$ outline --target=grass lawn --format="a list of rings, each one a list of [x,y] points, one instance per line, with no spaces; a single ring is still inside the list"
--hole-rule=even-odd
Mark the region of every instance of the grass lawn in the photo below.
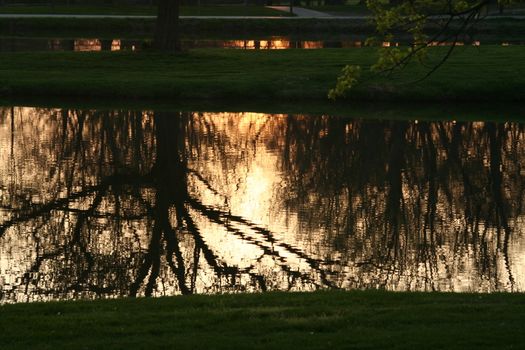
[[[277,293],[209,296],[192,296],[152,299],[135,299],[7,305],[0,307],[0,343],[3,349],[56,349],[71,348],[94,349],[147,349],[162,348],[195,349],[509,349],[519,349],[525,346],[523,323],[525,316],[525,296],[521,294],[463,294],[363,292]]]
[[[184,18],[180,19],[179,27],[182,36],[202,37],[206,38],[220,36],[226,38],[252,37],[259,35],[271,36],[282,35],[305,36],[319,38],[341,36],[370,36],[374,34],[375,26],[367,19],[318,19],[295,17],[285,20],[281,20],[273,18]],[[155,18],[51,18],[0,18],[0,36],[68,37],[136,38],[140,37],[151,38],[154,32]],[[488,42],[517,41],[522,42],[525,34],[525,20],[519,19],[493,19],[480,22],[474,29],[469,32],[469,39],[479,40],[484,44]],[[441,29],[438,25],[429,25],[427,31],[430,35]],[[461,26],[461,21],[451,22],[451,29],[455,30]],[[405,41],[408,37],[404,35],[400,39]]]
[[[341,5],[330,5],[308,6],[308,8],[319,11],[329,13],[335,15],[355,15],[370,15],[373,13],[368,9],[367,4],[357,0],[350,0],[345,2],[345,4]],[[490,5],[488,10],[490,14],[500,15],[498,14],[508,15],[517,14],[517,15],[525,13],[525,5],[519,2],[520,1],[505,5],[501,14],[499,6],[496,2],[490,4]]]
[[[21,6],[0,6],[0,14],[72,14],[95,15],[122,15],[155,16],[158,10],[153,6],[127,6],[123,5],[115,6],[90,6],[80,5],[66,6],[62,5],[52,6],[45,5]],[[226,5],[205,5],[201,6],[181,6],[180,13],[183,16],[288,16],[288,13],[260,6]]]
[[[294,17],[289,20],[281,20],[273,18],[212,18],[180,18],[179,27],[182,35],[207,37],[219,35],[223,37],[234,38],[258,35],[299,35],[322,36],[371,34],[375,28],[367,19],[349,21],[344,19],[328,20]],[[155,18],[0,18],[0,36],[69,37],[82,36],[99,37],[153,37],[155,22]],[[520,26],[512,24],[512,33],[516,32],[520,35]],[[491,27],[491,33],[498,31]]]
[[[3,53],[0,57],[0,96],[55,96],[181,99],[225,99],[234,100],[245,99],[272,100],[326,100],[327,92],[333,86],[342,67],[346,64],[358,64],[363,66],[364,72],[375,59],[377,51],[373,48],[356,49],[291,50],[263,51],[224,50],[220,49],[194,50],[178,55],[169,55],[150,52],[81,52]],[[349,99],[359,100],[432,101],[454,100],[469,101],[516,101],[525,99],[525,75],[515,73],[525,71],[525,46],[487,46],[459,48],[444,66],[429,78],[417,84],[412,83],[426,72],[426,68],[418,65],[413,65],[391,77],[375,77],[364,73],[364,82],[348,95]],[[431,53],[437,60],[444,52],[445,48],[435,48]]]

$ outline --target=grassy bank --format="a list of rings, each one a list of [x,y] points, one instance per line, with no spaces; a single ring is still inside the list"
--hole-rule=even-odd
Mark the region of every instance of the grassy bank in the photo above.
[[[118,15],[141,16],[154,16],[158,13],[156,6],[144,6],[136,5],[132,6],[120,5],[113,6],[109,5],[69,5],[71,6],[61,5],[52,6],[45,4],[40,5],[14,5],[0,6],[0,14],[45,14],[98,15]],[[262,6],[226,5],[204,5],[202,6],[180,6],[180,14],[183,16],[288,16],[287,12],[279,11]]]
[[[129,299],[83,302],[8,305],[0,307],[0,341],[3,349],[59,349],[63,348],[110,349],[164,348],[191,349],[324,349],[330,348],[403,349],[493,349],[522,348],[525,344],[522,320],[525,316],[525,297],[521,294],[494,294],[488,295],[464,294],[360,292],[318,292],[314,293],[275,293],[246,295],[198,296],[151,299]]]
[[[180,19],[180,26],[181,34],[185,36],[211,36],[232,37],[260,35],[321,34],[349,34],[370,34],[374,28],[367,20],[330,20],[299,18],[295,17],[288,19],[260,19],[256,18],[240,19],[219,18],[197,19],[188,18]],[[3,36],[12,35],[48,36],[67,37],[85,35],[108,37],[151,37],[154,31],[155,19],[122,19],[108,18],[104,19],[46,18],[0,18],[0,32]]]
[[[270,51],[211,50],[194,50],[178,55],[165,55],[147,52],[102,52],[80,53],[70,52],[12,53],[0,55],[0,96],[47,96],[98,97],[173,99],[221,99],[236,100],[241,99],[274,100],[326,100],[327,90],[333,86],[342,67],[346,64],[361,64],[365,70],[376,59],[376,50],[372,48],[358,49],[287,50]],[[441,101],[445,100],[468,101],[518,101],[524,98],[525,75],[515,73],[525,70],[525,47],[482,46],[478,48],[460,48],[443,67],[429,78],[417,84],[412,82],[426,72],[424,67],[413,65],[393,77],[379,78],[365,75],[365,83],[359,86],[349,95],[349,99],[368,100]],[[437,60],[447,48],[437,48],[431,51]]]
[[[180,28],[182,36],[214,37],[235,38],[262,35],[296,35],[320,37],[332,37],[340,35],[349,36],[368,36],[374,33],[374,26],[368,19],[314,19],[293,17],[286,19],[266,19],[252,18],[240,19],[218,18],[199,19],[185,18],[180,20]],[[2,36],[68,37],[88,36],[93,37],[114,38],[118,37],[125,38],[151,37],[154,31],[155,19],[117,19],[113,18],[99,19],[53,18],[0,18],[0,32]],[[468,32],[475,40],[494,40],[498,41],[515,40],[522,40],[525,35],[525,20],[515,19],[492,19],[481,22]],[[427,33],[434,33],[440,29],[438,26],[428,26]],[[453,22],[451,29],[457,28],[462,22]]]
[[[352,101],[350,105],[347,101],[309,100],[294,101],[294,100],[271,101],[256,99],[214,99],[186,100],[110,98],[92,97],[66,98],[46,96],[30,96],[26,95],[10,98],[0,98],[0,107],[13,106],[44,108],[104,110],[140,110],[174,112],[248,112],[276,114],[296,114],[314,116],[329,115],[344,118],[386,120],[414,120],[441,121],[446,120],[469,121],[501,121],[501,120],[521,122],[525,119],[525,113],[521,102],[493,102],[489,100],[470,103],[452,103],[444,105],[441,101],[417,103],[409,100],[403,103],[394,101],[388,102]]]

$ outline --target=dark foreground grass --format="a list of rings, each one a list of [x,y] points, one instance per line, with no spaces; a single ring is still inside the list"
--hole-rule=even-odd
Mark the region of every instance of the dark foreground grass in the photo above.
[[[365,70],[375,59],[377,51],[373,48],[361,49],[254,51],[228,50],[194,50],[178,55],[166,55],[147,52],[136,53],[128,52],[111,53],[107,52],[76,53],[72,52],[12,53],[0,55],[0,97],[23,96],[116,97],[125,98],[182,99],[273,100],[326,100],[327,92],[333,86],[342,67],[346,64],[361,64]],[[465,101],[519,101],[525,98],[525,75],[518,73],[525,71],[525,47],[506,47],[484,46],[479,48],[459,49],[443,67],[429,78],[417,84],[412,82],[425,74],[425,67],[413,65],[393,77],[378,78],[365,75],[364,82],[348,95],[348,99],[367,100],[442,101],[446,100]],[[438,59],[446,48],[437,48],[431,52]]]
[[[0,343],[3,349],[61,349],[65,348],[96,349],[150,349],[159,348],[194,349],[453,349],[520,349],[525,347],[525,335],[523,322],[525,318],[525,297],[521,294],[463,294],[356,292],[319,292],[315,293],[276,293],[245,295],[199,296],[152,299],[129,299],[98,301],[8,305],[0,307]]]

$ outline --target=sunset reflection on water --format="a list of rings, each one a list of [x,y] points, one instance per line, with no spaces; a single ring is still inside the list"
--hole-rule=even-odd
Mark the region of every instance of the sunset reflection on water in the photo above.
[[[269,36],[271,37],[235,39],[201,39],[185,38],[181,39],[181,47],[185,49],[213,49],[270,50],[295,49],[341,49],[360,48],[367,46],[397,47],[410,45],[410,41],[392,42],[379,42],[375,44],[366,44],[365,38],[355,37],[342,37],[320,39],[285,36]],[[117,38],[52,38],[0,37],[0,52],[33,51],[75,51],[79,52],[94,51],[138,51],[149,48],[152,40]],[[461,46],[470,45],[474,46],[487,45],[498,45],[507,46],[524,45],[521,41],[487,42],[474,41],[468,42],[433,41],[426,44],[430,46]]]
[[[524,291],[525,275],[523,192],[525,175],[520,166],[525,156],[523,124],[512,123],[446,121],[389,121],[301,115],[249,113],[174,112],[7,107],[0,109],[0,281],[2,302],[11,302],[137,295],[162,295],[272,290],[312,290],[325,288],[439,291]]]

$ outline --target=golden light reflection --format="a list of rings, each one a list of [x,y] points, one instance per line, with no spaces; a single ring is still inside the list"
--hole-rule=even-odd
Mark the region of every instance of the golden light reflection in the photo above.
[[[302,48],[305,49],[320,49],[324,47],[324,45],[322,41],[306,41],[302,42]]]
[[[121,40],[119,39],[113,39],[111,45],[111,51],[117,51],[121,50]]]
[[[223,42],[224,48],[251,49],[266,49],[270,50],[281,49],[286,49],[291,48],[291,44],[289,40],[284,39],[280,38],[274,38],[267,40],[227,40]]]
[[[453,46],[464,46],[465,44],[464,42],[458,41],[453,42],[447,41],[448,42],[438,41],[435,41],[428,43],[428,46],[441,46],[443,47],[455,45]],[[479,46],[479,44],[479,42],[475,42],[472,44],[475,46]],[[477,43],[478,45],[475,45],[475,43]]]
[[[0,109],[0,277],[4,302],[126,295],[160,295],[269,290],[313,290],[321,288],[385,288],[391,290],[492,291],[523,291],[525,287],[525,216],[520,189],[525,182],[520,165],[525,156],[523,127],[514,123],[496,124],[488,122],[367,121],[322,116],[233,113],[76,110],[8,107]]]
[[[347,40],[349,39],[327,41],[319,40],[307,40],[295,39],[291,37],[269,37],[271,38],[257,39],[217,40],[193,40],[187,39],[181,41],[182,47],[193,48],[223,48],[253,50],[307,49],[338,48],[360,48],[366,45],[362,40]],[[50,39],[47,46],[51,50],[97,51],[108,51],[129,50],[134,51],[141,48],[142,44],[141,40],[106,39],[89,38],[69,39]],[[450,41],[433,41],[425,44],[429,46],[464,46],[465,42],[458,41],[454,42]],[[379,45],[383,47],[398,47],[403,44],[399,42],[381,42]],[[481,41],[473,41],[470,45],[477,46],[481,45]],[[509,42],[502,42],[501,46],[510,46]]]
[[[382,42],[381,45],[383,47],[399,47],[400,45],[400,43],[398,42]]]
[[[89,51],[101,51],[102,49],[102,45],[100,40],[98,39],[77,39],[75,40],[74,41],[74,51],[80,51],[78,52]]]

